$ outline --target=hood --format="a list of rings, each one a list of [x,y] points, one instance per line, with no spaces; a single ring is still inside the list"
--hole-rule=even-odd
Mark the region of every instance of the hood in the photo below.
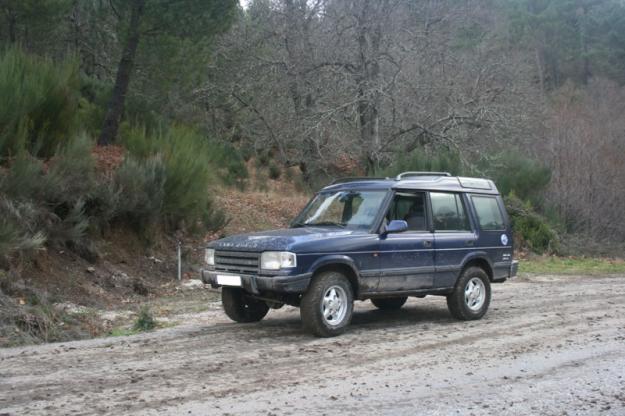
[[[357,234],[364,234],[365,231],[344,229],[336,227],[301,227],[297,228],[281,229],[245,234],[233,235],[210,243],[208,247],[218,249],[261,252],[262,251],[292,251],[297,252],[297,249],[307,247],[323,240],[332,240],[345,238]]]

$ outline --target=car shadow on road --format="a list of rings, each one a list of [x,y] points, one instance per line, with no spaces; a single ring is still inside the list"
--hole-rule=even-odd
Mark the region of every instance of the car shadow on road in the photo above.
[[[442,304],[440,307],[419,305],[412,305],[396,310],[382,310],[374,309],[361,311],[357,311],[353,316],[351,325],[354,327],[361,327],[380,328],[410,326],[417,324],[442,324],[454,322],[447,309]]]
[[[428,329],[429,324],[438,325],[446,325],[456,322],[450,315],[445,305],[412,305],[405,306],[398,310],[386,311],[375,309],[369,309],[357,308],[352,318],[351,327],[348,331],[371,330],[419,326],[420,330]],[[218,332],[222,335],[229,334],[235,337],[241,336],[247,338],[261,339],[266,337],[271,338],[289,339],[293,342],[297,339],[309,339],[310,335],[303,329],[298,310],[293,309],[286,311],[281,310],[276,313],[270,313],[262,322],[245,324],[227,323],[220,323],[194,331],[195,336],[208,336],[212,333]]]
[[[444,302],[430,302],[412,302],[397,310],[379,310],[368,302],[356,303],[352,321],[347,333],[353,332],[381,330],[416,327],[420,330],[428,330],[430,326],[452,325],[458,322],[450,315]],[[314,337],[306,332],[301,323],[299,309],[288,307],[275,311],[270,311],[267,317],[260,322],[243,324],[231,322],[218,322],[200,328],[194,327],[185,334],[190,337],[210,337],[214,335],[251,340],[270,342],[268,338],[273,338],[282,342],[286,341],[293,342],[308,340]]]

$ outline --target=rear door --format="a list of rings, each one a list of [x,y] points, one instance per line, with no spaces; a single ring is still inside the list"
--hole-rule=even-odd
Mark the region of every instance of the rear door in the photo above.
[[[468,214],[467,206],[469,202],[465,194],[449,192],[430,192],[431,209],[433,222],[435,253],[435,274],[434,287],[441,288],[446,288],[454,286],[466,255],[475,250],[478,237],[471,224]]]
[[[430,224],[426,192],[413,191],[396,191],[384,221],[403,220],[408,223],[408,230],[404,232],[380,235],[379,248],[379,262],[380,266],[378,292],[409,291],[431,288],[434,280],[434,264],[433,235],[430,230]]]
[[[478,244],[479,248],[487,253],[493,267],[494,280],[503,279],[509,277],[509,273],[512,260],[513,245],[511,231],[503,202],[500,196],[494,195],[471,194],[470,197],[478,226],[479,239]]]

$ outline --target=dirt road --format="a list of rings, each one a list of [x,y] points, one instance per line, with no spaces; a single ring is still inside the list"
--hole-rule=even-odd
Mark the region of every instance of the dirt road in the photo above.
[[[0,415],[100,414],[283,415],[359,414],[420,415],[474,414],[515,415],[556,415],[595,414],[625,415],[625,277],[588,278],[574,277],[541,277],[494,285],[491,310],[481,322],[457,322],[450,318],[443,298],[412,299],[402,310],[390,313],[376,310],[369,302],[358,303],[350,332],[335,339],[315,339],[301,330],[298,310],[291,307],[272,312],[259,324],[236,325],[227,321],[215,303],[209,311],[187,316],[184,325],[143,335],[0,350]]]

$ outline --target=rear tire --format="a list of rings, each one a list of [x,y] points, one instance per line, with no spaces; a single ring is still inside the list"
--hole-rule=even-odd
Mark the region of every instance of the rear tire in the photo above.
[[[385,310],[395,310],[399,309],[404,305],[407,300],[407,297],[403,297],[381,298],[372,298],[371,301],[378,309]]]
[[[241,288],[222,287],[222,302],[223,308],[227,316],[233,321],[241,323],[258,322],[264,318],[268,312],[269,306],[263,301],[255,299],[247,295]]]
[[[319,337],[330,337],[338,335],[344,332],[351,321],[353,310],[353,291],[349,280],[341,273],[330,271],[319,274],[313,279],[308,290],[303,297],[300,306],[300,313],[303,326],[306,330]]]
[[[487,311],[491,300],[491,289],[489,279],[487,274],[481,267],[468,267],[462,274],[458,280],[454,289],[453,293],[447,296],[447,303],[449,311],[456,319],[463,320],[476,320],[482,318]]]

